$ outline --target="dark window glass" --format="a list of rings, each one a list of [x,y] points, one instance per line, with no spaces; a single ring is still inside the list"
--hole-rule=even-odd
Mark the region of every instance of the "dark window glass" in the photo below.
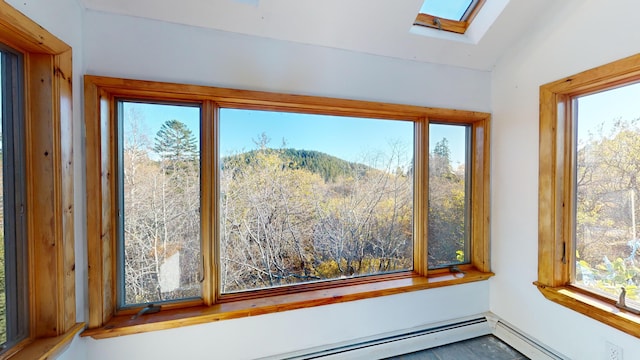
[[[24,149],[22,71],[22,59],[20,54],[0,45],[0,84],[1,109],[0,134],[0,189],[0,336],[1,350],[9,348],[28,336],[28,315],[27,258],[25,220]]]

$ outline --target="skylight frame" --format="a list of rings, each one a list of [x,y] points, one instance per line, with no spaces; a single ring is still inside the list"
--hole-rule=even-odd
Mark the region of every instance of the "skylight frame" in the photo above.
[[[463,15],[460,20],[456,20],[448,19],[426,13],[419,13],[414,21],[414,25],[427,27],[439,30],[451,32],[459,34],[465,34],[470,25],[486,1],[487,0],[473,0]]]

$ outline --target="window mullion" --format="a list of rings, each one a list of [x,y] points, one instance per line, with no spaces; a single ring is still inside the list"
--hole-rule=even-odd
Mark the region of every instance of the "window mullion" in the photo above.
[[[427,226],[428,222],[428,198],[429,194],[428,173],[429,146],[428,142],[429,136],[429,123],[427,117],[415,122],[414,133],[414,234],[414,272],[423,276],[427,276],[428,266],[428,230]]]
[[[211,305],[216,302],[218,292],[217,288],[219,263],[215,261],[218,250],[217,242],[218,206],[216,201],[218,190],[217,182],[218,136],[218,106],[212,101],[208,100],[203,103],[201,117],[201,223],[202,241],[201,245],[203,272],[202,295],[206,305]]]

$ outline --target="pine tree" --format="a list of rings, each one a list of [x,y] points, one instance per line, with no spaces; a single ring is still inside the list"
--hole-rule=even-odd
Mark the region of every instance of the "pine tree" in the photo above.
[[[437,142],[432,152],[430,161],[432,162],[430,166],[431,170],[435,176],[444,176],[446,177],[450,175],[452,171],[451,166],[450,155],[450,151],[447,138],[443,138],[441,141]]]
[[[176,119],[166,121],[157,133],[155,139],[154,151],[159,154],[162,160],[168,160],[174,162],[194,161],[198,156],[198,152],[196,139],[191,130],[183,123]]]
[[[160,160],[162,167],[167,174],[171,174],[181,170],[183,171],[194,168],[199,155],[196,139],[191,130],[183,123],[177,120],[167,120],[156,134],[153,150],[160,156]]]

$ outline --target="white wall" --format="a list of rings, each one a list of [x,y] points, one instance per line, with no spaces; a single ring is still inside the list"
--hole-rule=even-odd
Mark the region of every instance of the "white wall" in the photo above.
[[[89,358],[93,360],[128,359],[253,359],[266,356],[282,354],[298,350],[340,343],[354,339],[406,329],[421,325],[485,312],[488,307],[488,286],[482,282],[449,288],[440,288],[431,290],[284,312],[173,329],[101,340],[87,339]]]
[[[146,79],[216,86],[357,99],[486,111],[490,110],[490,73],[441,65],[427,64],[322,47],[256,37],[93,11],[88,10],[85,14],[84,48],[86,69],[88,74]]]
[[[82,10],[75,0],[7,0],[74,48],[74,136],[76,176],[76,238],[78,290],[78,319],[84,320],[86,312],[86,275],[84,189],[82,126],[82,73],[359,99],[485,111],[493,110],[492,142],[492,265],[497,275],[492,281],[233,320],[104,340],[76,339],[60,359],[165,358],[253,358],[337,342],[483,312],[489,309],[527,333],[574,359],[604,359],[605,340],[623,346],[627,359],[640,352],[640,342],[634,338],[544,299],[531,283],[537,279],[538,88],[541,84],[639,52],[640,34],[636,27],[640,5],[634,0],[617,0],[615,6],[604,0],[566,0],[555,5],[536,29],[527,35],[500,60],[492,74],[438,65],[432,65],[196,28]]]
[[[437,65],[433,65],[229,33],[86,10],[84,17],[84,61],[88,74],[304,94],[485,111],[490,110],[490,73]],[[139,358],[167,359],[184,358],[248,359],[340,342],[484,312],[489,309],[488,282],[477,283],[253,317],[103,340],[81,339],[90,359]]]
[[[614,3],[602,0],[566,0],[555,4],[539,22],[537,28],[526,36],[499,61],[493,72],[492,87],[493,124],[492,129],[492,266],[497,276],[491,280],[490,302],[492,311],[522,330],[573,359],[604,359],[605,341],[613,342],[623,347],[625,359],[635,358],[640,352],[640,343],[637,339],[545,299],[532,284],[537,278],[538,144],[539,99],[538,94],[540,85],[640,52],[640,33],[637,28],[637,15],[640,11],[640,3],[634,0],[618,0]]]

